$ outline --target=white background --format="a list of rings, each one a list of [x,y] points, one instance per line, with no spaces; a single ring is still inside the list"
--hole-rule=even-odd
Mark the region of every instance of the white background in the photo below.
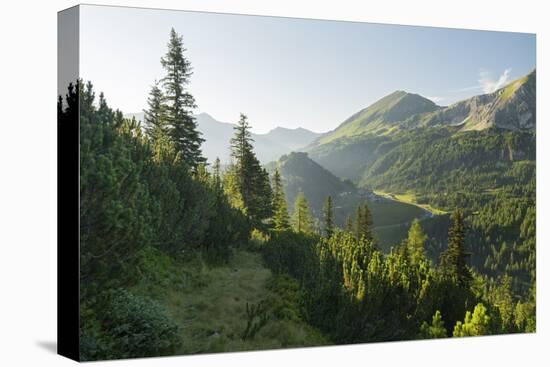
[[[75,363],[54,353],[56,336],[56,44],[56,12],[77,3],[63,0],[33,1],[6,0],[2,2],[0,13],[0,306],[0,366],[64,366]],[[537,133],[538,165],[537,240],[538,299],[537,334],[433,341],[388,343],[266,352],[253,352],[98,363],[93,365],[142,366],[282,366],[309,365],[330,366],[347,364],[372,365],[474,366],[483,364],[500,366],[547,365],[550,340],[548,298],[548,270],[545,265],[550,266],[547,245],[549,237],[548,192],[549,122],[549,74],[550,26],[545,1],[518,0],[482,1],[478,0],[432,1],[417,0],[355,1],[341,0],[327,2],[298,0],[122,1],[96,1],[94,3],[267,15],[481,29],[532,32],[537,33],[538,122]]]

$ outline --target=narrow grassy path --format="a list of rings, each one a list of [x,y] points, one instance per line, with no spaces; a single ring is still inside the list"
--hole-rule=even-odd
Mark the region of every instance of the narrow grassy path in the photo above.
[[[183,265],[170,264],[168,270],[171,274],[171,280],[169,285],[151,284],[143,284],[139,287],[145,292],[152,294],[165,306],[179,326],[182,344],[176,354],[189,354],[281,348],[308,346],[327,344],[325,339],[299,317],[281,317],[269,310],[269,320],[254,337],[243,340],[242,336],[248,321],[246,305],[256,305],[262,302],[275,305],[285,291],[273,286],[274,278],[270,270],[264,267],[260,254],[242,250],[236,250],[228,263],[221,266],[209,267],[199,260],[189,262]]]

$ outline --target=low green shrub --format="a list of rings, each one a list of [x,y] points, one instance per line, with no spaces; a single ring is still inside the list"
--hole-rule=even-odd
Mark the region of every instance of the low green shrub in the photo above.
[[[146,357],[173,354],[175,350],[180,344],[177,324],[173,320],[170,315],[159,303],[148,297],[134,295],[126,290],[119,290],[113,295],[110,306],[105,315],[106,322],[105,329],[112,340],[111,351],[112,355],[117,358]]]

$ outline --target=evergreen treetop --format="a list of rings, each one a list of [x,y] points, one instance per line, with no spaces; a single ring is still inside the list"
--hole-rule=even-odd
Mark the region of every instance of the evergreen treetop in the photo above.
[[[230,139],[232,163],[231,172],[233,182],[229,189],[233,188],[236,192],[231,196],[238,197],[241,202],[243,210],[251,221],[253,226],[260,229],[266,226],[264,220],[272,216],[272,196],[268,173],[261,165],[253,150],[251,134],[247,116],[241,113],[238,124],[234,128],[234,136]]]
[[[312,221],[308,203],[302,190],[297,194],[294,205],[293,221],[293,225],[296,232],[301,233],[312,233]]]
[[[164,97],[167,123],[169,124],[171,130],[171,134],[176,150],[181,154],[182,158],[192,169],[196,169],[199,164],[203,163],[207,160],[202,156],[201,145],[204,140],[198,130],[196,121],[192,114],[192,110],[197,107],[194,98],[187,88],[192,74],[192,70],[190,62],[185,58],[184,53],[186,50],[183,45],[182,37],[177,34],[172,27],[170,34],[167,53],[161,58],[161,64],[167,74],[160,80],[164,89]]]
[[[285,230],[290,228],[288,211],[281,178],[278,168],[274,172],[272,181],[273,191],[273,225],[276,230]]]
[[[334,205],[332,199],[333,198],[329,195],[326,200],[323,209],[324,229],[326,237],[331,237],[334,231]]]
[[[146,133],[151,140],[155,141],[160,139],[164,136],[167,136],[169,131],[166,116],[166,107],[164,103],[164,97],[157,81],[156,80],[152,87],[147,101],[148,109],[144,110],[144,120]]]
[[[451,216],[452,223],[448,232],[448,248],[441,254],[440,261],[440,265],[445,273],[455,279],[457,283],[464,288],[468,288],[472,280],[472,275],[467,263],[467,261],[470,255],[465,249],[465,231],[464,218],[462,212],[458,209],[456,209]]]

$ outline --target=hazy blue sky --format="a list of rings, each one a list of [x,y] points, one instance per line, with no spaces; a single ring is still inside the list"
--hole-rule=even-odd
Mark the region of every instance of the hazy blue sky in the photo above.
[[[294,128],[299,126],[320,132],[332,129],[352,114],[395,90],[403,90],[423,95],[444,106],[473,95],[491,91],[535,68],[535,35],[529,34],[476,31],[329,21],[109,7],[83,6],[81,12],[81,46],[80,70],[82,78],[93,82],[97,90],[104,92],[110,105],[126,112],[140,112],[146,105],[147,95],[155,79],[161,79],[163,72],[159,61],[165,50],[171,26],[183,36],[187,56],[194,68],[190,89],[198,105],[196,113],[207,112],[220,121],[237,122],[240,111],[247,114],[255,132],[265,132],[277,126]]]

